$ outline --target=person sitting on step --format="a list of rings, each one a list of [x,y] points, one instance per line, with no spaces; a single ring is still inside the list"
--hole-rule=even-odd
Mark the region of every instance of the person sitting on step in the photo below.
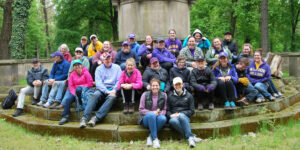
[[[165,40],[165,46],[176,58],[179,54],[179,52],[182,48],[182,42],[177,38],[176,37],[176,33],[175,29],[170,29],[168,33],[169,36],[168,39]]]
[[[151,79],[155,78],[160,80],[160,90],[167,93],[170,89],[169,77],[168,73],[165,69],[160,67],[160,64],[157,58],[156,57],[152,57],[150,61],[151,67],[147,67],[143,74],[142,78],[143,82],[143,86],[145,90],[151,90],[150,83]]]
[[[143,87],[142,77],[140,72],[137,68],[136,70],[136,64],[134,59],[132,58],[130,58],[126,60],[126,68],[121,74],[118,85],[118,90],[120,90],[122,97],[124,106],[124,110],[123,113],[125,114],[130,113],[134,113],[134,109],[135,97],[138,93],[138,90],[141,90]]]
[[[149,66],[150,62],[150,60],[152,57],[152,53],[155,48],[155,43],[154,45],[153,39],[151,35],[146,35],[145,39],[145,43],[141,45],[139,51],[138,50],[138,55],[140,58],[140,64],[142,65],[143,69],[144,69]]]
[[[160,64],[162,68],[166,69],[168,71],[173,67],[173,63],[176,61],[176,57],[168,50],[165,47],[165,42],[163,38],[158,38],[157,41],[157,47],[153,50],[152,54],[152,58],[155,57],[158,59]]]
[[[238,77],[235,68],[233,67],[228,59],[228,54],[224,52],[221,52],[219,55],[219,59],[212,67],[214,74],[217,80],[217,88],[215,94],[220,95],[220,99],[221,97],[224,102],[225,100],[225,109],[236,109],[235,101],[237,97],[236,98],[236,93],[235,84],[238,83]]]
[[[192,132],[190,126],[190,118],[194,113],[194,108],[195,110],[194,103],[194,99],[192,95],[184,88],[184,84],[181,78],[177,77],[173,79],[173,85],[175,90],[171,91],[169,95],[168,94],[167,107],[167,111],[166,116],[170,119],[169,122],[170,127],[174,129],[184,136],[188,141],[190,147],[194,147],[197,145],[194,143],[202,141],[201,140],[201,139],[196,137]]]
[[[211,47],[209,47],[209,49],[205,55],[206,59],[207,65],[210,66],[214,65],[218,60],[220,53],[224,52],[225,53],[226,53],[228,57],[227,59],[231,62],[232,60],[232,55],[230,51],[227,46],[223,46],[219,37],[213,39],[213,43]]]
[[[214,91],[217,85],[217,82],[215,77],[214,74],[210,68],[206,66],[206,62],[204,57],[202,56],[200,56],[196,58],[196,64],[197,68],[194,68],[191,73],[191,78],[190,82],[194,89],[196,97],[197,97],[198,101],[198,110],[203,110],[204,106],[208,104],[209,104],[208,108],[209,110],[213,110],[214,108]]]
[[[34,58],[33,60],[32,58],[32,68],[29,70],[28,71],[26,79],[28,85],[20,90],[20,93],[18,97],[17,111],[11,116],[15,117],[19,116],[23,114],[23,110],[25,97],[26,94],[33,94],[33,100],[32,105],[36,105],[38,102],[38,98],[40,94],[42,88],[43,82],[49,78],[48,70],[40,65],[40,62],[38,58]]]
[[[74,55],[73,60],[71,64],[73,64],[73,61],[77,60],[81,60],[82,62],[83,67],[85,67],[88,71],[90,67],[90,66],[89,62],[88,57],[84,56],[83,49],[79,47],[78,46],[75,50],[75,57]],[[68,74],[68,78],[70,75],[73,71],[74,70],[73,65],[70,65],[69,71]]]
[[[136,40],[135,35],[136,34],[130,33],[128,36],[128,40],[126,41],[128,41],[130,45],[129,44],[131,51],[132,51],[136,53],[136,55],[138,55],[140,46]],[[138,60],[135,61],[139,62],[140,57],[138,57]]]
[[[160,145],[159,140],[157,134],[163,127],[166,124],[167,120],[166,115],[165,117],[167,105],[167,94],[163,92],[160,91],[160,86],[161,84],[159,79],[153,78],[150,82],[150,91],[147,91],[142,94],[140,101],[138,121],[137,123],[142,125],[150,130],[150,134],[147,138],[147,146],[152,146],[155,148],[160,148]]]
[[[140,65],[139,64],[139,62],[137,54],[132,50],[131,51],[130,43],[128,41],[124,41],[122,44],[122,48],[121,49],[117,54],[115,61],[115,64],[119,65],[123,71],[126,67],[126,60],[130,58],[134,58],[136,62],[136,66]]]
[[[112,63],[111,57],[109,53],[103,53],[101,57],[102,61],[103,59],[104,64],[98,67],[97,68],[95,74],[96,90],[91,99],[89,99],[80,122],[80,128],[85,128],[87,124],[88,119],[89,120],[88,125],[92,127],[94,127],[96,123],[102,120],[106,115],[117,100],[117,87],[121,73],[121,68],[117,65]],[[98,104],[104,102],[95,114],[95,116],[90,119],[90,116],[92,112],[97,106]]]
[[[84,63],[81,60],[77,59],[72,62],[72,67],[73,65],[74,69],[70,75],[68,82],[69,88],[66,92],[63,99],[64,105],[63,103],[64,109],[64,110],[62,114],[62,118],[59,123],[59,125],[62,125],[68,122],[68,118],[69,118],[71,104],[75,101],[75,96],[78,100],[80,104],[81,99],[81,95],[77,95],[82,93],[77,90],[81,89],[83,88],[76,88],[79,87],[85,87],[92,88],[93,86],[93,81],[91,76],[87,68],[83,67],[82,63]]]
[[[260,103],[265,101],[264,97],[271,101],[274,101],[275,99],[268,91],[269,84],[268,81],[271,80],[271,73],[270,66],[262,59],[262,55],[261,51],[255,51],[254,56],[254,61],[252,61],[246,71],[247,78],[248,78],[250,82],[259,92],[260,93],[258,97],[262,97],[256,100],[256,102]]]
[[[58,52],[59,50],[62,54],[65,60],[69,62],[70,64],[72,60],[72,56],[69,51],[69,47],[65,44],[63,44],[58,48]]]
[[[63,97],[64,87],[65,89],[65,83],[68,76],[68,72],[70,65],[70,63],[64,59],[62,53],[57,51],[51,55],[55,63],[53,64],[52,69],[50,73],[49,79],[44,81],[42,91],[42,95],[40,99],[40,102],[36,105],[41,106],[42,106],[46,108],[50,107],[52,104],[56,105],[56,106],[60,104]],[[50,93],[48,98],[49,87],[52,87]]]

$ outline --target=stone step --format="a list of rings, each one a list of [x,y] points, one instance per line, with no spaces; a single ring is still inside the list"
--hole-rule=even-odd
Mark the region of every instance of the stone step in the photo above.
[[[277,112],[281,111],[290,106],[300,101],[300,93],[296,93],[299,91],[293,91],[289,96],[287,95],[283,98],[277,99],[273,102],[268,102],[257,104],[251,104],[243,108],[238,107],[237,109],[232,111],[221,108],[216,108],[213,110],[206,110],[200,111],[196,110],[194,115],[191,118],[191,122],[197,123],[208,122],[220,121],[225,120],[236,118],[252,116],[270,112]],[[121,110],[112,109],[103,120],[103,123],[123,125],[134,125],[137,123],[138,113],[139,115],[137,108],[134,114],[123,114]],[[25,112],[33,115],[39,118],[49,120],[58,121],[61,119],[61,115],[63,110],[50,109],[32,105],[27,103],[24,108]],[[72,107],[70,115],[70,121],[79,121],[78,114],[76,110]],[[80,110],[80,117],[84,113]],[[118,107],[117,105],[112,107]]]
[[[78,128],[79,123],[72,122],[62,126],[57,125],[57,121],[46,120],[44,119],[38,118],[28,114],[22,116],[16,117],[11,116],[14,110],[0,110],[0,117],[11,123],[19,125],[23,127],[29,131],[35,132],[43,135],[45,134],[57,136],[66,135],[74,137],[81,139],[89,139],[106,142],[119,141],[143,140],[144,141],[149,134],[149,130],[144,128],[139,125],[126,125],[106,124],[104,123],[98,124],[93,128],[87,127],[86,129],[82,129]],[[296,103],[283,111],[247,117],[231,119],[229,120],[212,122],[204,123],[191,123],[191,128],[193,133],[199,137],[204,138],[230,135],[235,128],[239,128],[242,133],[255,132],[260,129],[260,128],[263,123],[272,122],[271,124],[286,123],[291,119],[298,119],[300,116],[300,103]],[[167,125],[158,135],[161,140],[170,139],[182,139],[183,137],[175,131],[171,130]]]
[[[23,85],[16,85],[14,86],[0,86],[0,94],[8,94],[11,89],[12,89],[16,90],[14,91],[18,93],[19,92],[21,88],[26,87]]]

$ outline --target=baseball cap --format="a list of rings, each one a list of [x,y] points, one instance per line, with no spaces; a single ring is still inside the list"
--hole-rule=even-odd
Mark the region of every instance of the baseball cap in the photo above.
[[[100,58],[103,60],[106,60],[109,56],[110,58],[110,54],[107,52],[106,52],[102,54]]]
[[[94,34],[90,36],[90,40],[94,39],[92,38],[96,38],[98,37]]]
[[[175,85],[179,83],[183,83],[182,79],[179,77],[175,77],[173,80],[173,84]]]
[[[196,56],[196,61],[204,61],[205,59],[205,57],[203,56],[198,56],[197,58]]]
[[[227,58],[228,57],[227,53],[223,52],[220,53],[218,58],[224,57],[223,56]]]
[[[77,59],[73,61],[72,63],[73,67],[75,64],[82,64],[82,61],[78,59]]]
[[[32,61],[32,63],[36,63],[40,61],[39,60],[38,58],[33,58]]]
[[[163,41],[164,43],[164,39],[162,38],[157,38],[157,43],[162,42]]]
[[[225,35],[232,35],[232,33],[228,31],[223,34]]]
[[[87,37],[86,36],[82,36],[81,39],[82,40],[87,40]]]
[[[74,52],[79,51],[83,52],[83,49],[80,47],[78,47],[74,50],[76,51]]]
[[[63,57],[62,53],[58,51],[55,52],[49,56],[53,57],[58,56]]]
[[[127,41],[124,41],[122,44],[122,46],[126,45],[130,45],[131,44]]]
[[[155,62],[159,62],[159,61],[156,57],[152,57],[150,60],[150,64],[153,64]]]
[[[134,38],[135,40],[135,34],[132,33],[128,35],[128,38]]]

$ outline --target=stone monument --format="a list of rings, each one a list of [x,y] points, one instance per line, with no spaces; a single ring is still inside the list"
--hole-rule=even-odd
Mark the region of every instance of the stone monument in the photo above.
[[[188,35],[190,34],[190,8],[191,4],[195,3],[195,0],[112,0],[112,4],[117,8],[118,14],[119,41],[124,41],[130,33],[134,33],[138,41],[144,40],[146,35],[152,35],[155,39],[158,37],[162,37],[166,38],[168,35],[168,29],[176,29],[177,37],[182,40]]]

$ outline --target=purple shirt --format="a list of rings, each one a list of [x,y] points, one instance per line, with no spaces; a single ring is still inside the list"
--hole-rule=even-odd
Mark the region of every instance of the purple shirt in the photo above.
[[[190,51],[193,57],[194,57],[194,55],[195,49],[190,49]]]
[[[146,109],[145,106],[145,93],[143,93],[140,100],[139,112],[144,115],[148,114],[148,113],[156,111],[158,109],[157,106],[158,99],[158,95],[152,95],[152,102],[153,100],[152,109],[150,110]],[[167,106],[166,107],[167,101],[167,97],[166,93],[164,93],[165,97],[165,102],[163,110],[160,111],[162,111],[161,115],[165,115],[166,114],[166,110]]]

